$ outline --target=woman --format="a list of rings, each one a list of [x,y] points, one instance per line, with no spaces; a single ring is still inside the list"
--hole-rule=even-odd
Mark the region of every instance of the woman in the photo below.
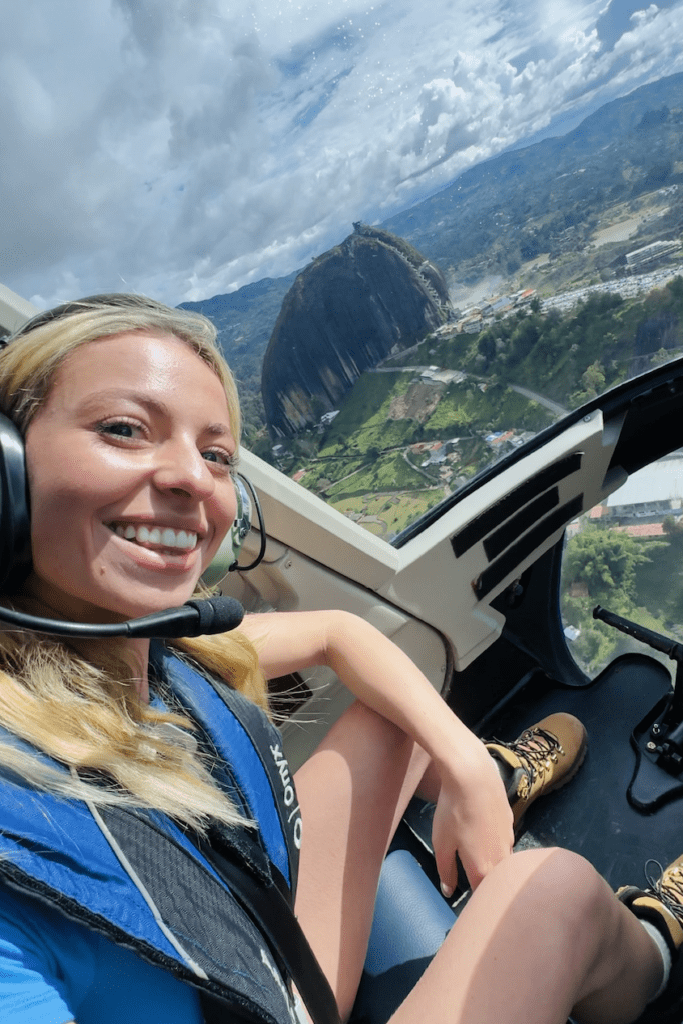
[[[630,912],[583,859],[561,850],[537,850],[512,856],[513,816],[500,775],[521,770],[532,792],[516,798],[516,817],[537,794],[567,780],[581,761],[581,727],[566,715],[514,745],[490,751],[451,713],[416,667],[374,628],[346,613],[311,612],[247,617],[240,632],[152,646],[146,639],[65,640],[8,631],[0,636],[0,756],[4,781],[0,796],[0,955],[1,1019],[20,1022],[197,1021],[213,1019],[211,997],[233,992],[226,1019],[289,1019],[289,995],[267,949],[220,888],[219,857],[237,857],[272,890],[278,852],[263,823],[270,813],[239,753],[231,761],[209,706],[222,684],[209,681],[216,673],[255,703],[265,706],[263,677],[328,664],[358,698],[295,777],[304,831],[295,911],[346,1018],[351,1009],[362,968],[380,865],[404,806],[417,787],[437,801],[433,839],[443,889],[454,890],[457,849],[475,893],[428,970],[395,1014],[394,1021],[563,1022],[573,1006],[580,1021],[631,1021],[662,989],[682,933],[673,873],[663,878],[666,906],[656,895],[629,891]],[[41,315],[19,332],[0,355],[0,402],[24,436],[30,498],[32,565],[10,600],[30,612],[80,622],[113,623],[181,604],[190,598],[237,513],[232,475],[237,456],[240,418],[235,389],[207,320],[134,296],[100,296]],[[182,912],[216,885],[197,919],[220,938],[220,926],[241,936],[233,951],[241,966],[201,948],[201,941],[167,925],[182,879],[203,871],[201,884],[187,881]],[[161,936],[152,940],[124,916],[140,896]],[[290,784],[275,734],[265,733],[282,780]],[[238,728],[269,729],[237,704]],[[546,776],[537,764],[550,753],[554,759]],[[119,877],[111,866],[113,853],[124,870]],[[282,842],[297,846],[297,827]]]

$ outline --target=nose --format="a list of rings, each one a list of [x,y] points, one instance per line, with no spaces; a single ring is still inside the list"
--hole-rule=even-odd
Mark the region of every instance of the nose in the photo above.
[[[168,441],[159,451],[154,474],[154,483],[158,489],[180,495],[184,495],[199,500],[207,500],[213,493],[217,484],[206,460],[192,438],[176,437]]]

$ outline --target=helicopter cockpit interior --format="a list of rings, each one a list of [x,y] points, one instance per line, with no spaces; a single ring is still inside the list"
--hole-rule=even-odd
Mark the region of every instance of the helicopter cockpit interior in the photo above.
[[[664,865],[682,853],[680,824],[683,795],[683,700],[672,684],[683,661],[683,645],[599,608],[597,617],[631,638],[629,648],[592,677],[573,658],[560,606],[560,583],[565,535],[571,524],[602,504],[635,473],[683,446],[683,358],[628,381],[559,420],[436,506],[388,545],[246,450],[241,464],[259,497],[266,531],[264,559],[252,572],[227,574],[221,588],[250,611],[343,608],[365,617],[399,645],[415,661],[458,714],[480,735],[511,740],[527,725],[555,711],[569,711],[583,720],[589,735],[588,757],[573,783],[529,809],[519,841],[523,845],[562,845],[587,857],[613,886],[642,880],[643,864],[651,857]],[[429,852],[429,808],[415,803],[409,809],[393,850],[395,870],[378,896],[377,950],[393,935],[389,960],[370,950],[366,989],[383,989],[369,1010],[361,990],[358,1020],[386,1020],[399,972],[405,981],[425,968],[433,935],[444,935],[467,892],[456,892],[453,912],[432,884],[435,875]],[[290,765],[300,765],[351,700],[344,688],[328,671],[315,670],[273,683]],[[402,950],[391,922],[398,898],[403,914],[413,888],[418,901],[428,892],[434,912],[423,951]],[[33,310],[5,288],[0,298],[0,323],[7,332],[16,328]],[[245,565],[256,557],[264,539],[254,521],[239,558]]]

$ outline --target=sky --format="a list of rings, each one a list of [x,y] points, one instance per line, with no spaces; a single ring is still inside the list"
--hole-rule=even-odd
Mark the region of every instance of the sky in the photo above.
[[[77,296],[106,291],[138,291],[174,305],[227,292],[264,277],[286,276],[347,236],[355,219],[375,223],[437,191],[468,167],[526,139],[565,133],[596,107],[643,84],[683,70],[683,0],[638,5],[627,0],[305,0],[143,0],[0,0],[0,242],[0,282],[43,309]]]

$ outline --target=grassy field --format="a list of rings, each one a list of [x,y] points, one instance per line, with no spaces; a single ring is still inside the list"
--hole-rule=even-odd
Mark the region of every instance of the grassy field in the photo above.
[[[450,385],[434,413],[425,424],[425,437],[447,437],[464,430],[469,433],[474,431],[483,432],[509,429],[538,431],[552,422],[553,416],[543,407],[501,384],[491,384],[483,392],[476,381],[467,380],[461,383]]]
[[[392,359],[387,361],[386,366],[416,365],[436,365],[455,368],[473,372],[477,371],[478,336],[462,333],[446,339],[430,336],[418,345],[416,349],[410,352],[408,356],[399,355]]]
[[[421,516],[430,508],[444,497],[444,489],[440,487],[434,490],[416,491],[401,494],[358,497],[347,497],[343,499],[331,499],[329,503],[347,516],[353,516],[362,527],[379,536],[387,538],[398,533]],[[372,520],[378,519],[382,522],[367,521],[366,517]]]
[[[351,497],[390,491],[412,490],[424,487],[425,481],[423,476],[408,465],[399,451],[378,458],[347,479],[331,486],[325,493],[329,501],[337,501]]]
[[[364,374],[341,404],[340,411],[324,438],[318,452],[318,458],[326,459],[343,454],[348,458],[372,454],[423,440],[447,440],[455,436],[509,429],[538,431],[550,423],[554,417],[545,409],[502,384],[493,383],[484,388],[477,380],[469,379],[460,383],[452,383],[446,388],[433,414],[422,424],[413,419],[387,419],[392,400],[408,391],[413,380],[409,373],[391,374]],[[340,478],[336,475],[324,474],[331,480]],[[371,399],[376,392],[376,403]]]
[[[362,375],[340,405],[339,415],[335,418],[325,436],[318,454],[322,457],[344,453],[365,454],[370,448],[377,447],[381,449],[405,442],[407,423],[403,421],[391,421],[387,420],[392,398],[404,394],[408,390],[411,380],[410,374],[398,372],[394,374],[380,374],[366,373]]]
[[[444,497],[450,486],[433,466],[425,471],[420,466],[430,451],[407,451],[410,444],[459,440],[448,450],[454,450],[453,481],[470,477],[497,456],[483,439],[487,433],[509,429],[539,431],[553,419],[548,411],[503,384],[493,382],[484,387],[477,378],[436,388],[430,394],[411,372],[364,373],[341,402],[339,412],[323,436],[311,431],[293,441],[285,470],[291,476],[305,469],[298,482],[379,536],[391,538]],[[399,405],[405,418],[393,419]],[[432,414],[432,396],[439,399]]]

